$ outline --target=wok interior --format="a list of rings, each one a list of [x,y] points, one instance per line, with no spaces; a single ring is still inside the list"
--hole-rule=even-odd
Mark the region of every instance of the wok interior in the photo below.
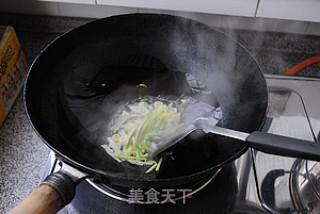
[[[66,34],[54,41],[37,59],[32,66],[25,89],[26,107],[33,126],[51,148],[73,165],[80,165],[84,170],[108,176],[127,179],[150,180],[184,177],[215,168],[237,157],[245,151],[246,147],[229,139],[206,134],[201,131],[196,131],[176,146],[173,152],[174,161],[166,157],[158,173],[145,174],[145,168],[129,164],[125,162],[119,163],[109,156],[99,145],[104,142],[101,136],[107,124],[119,107],[129,99],[141,96],[160,96],[169,99],[176,99],[183,95],[195,96],[186,77],[190,75],[205,85],[208,92],[197,94],[197,99],[214,106],[217,100],[222,109],[223,117],[220,125],[232,129],[249,132],[259,129],[265,114],[267,103],[267,91],[263,76],[256,62],[246,50],[234,40],[223,33],[200,23],[187,19],[166,15],[132,14],[101,19],[85,25]],[[147,88],[136,87],[141,83],[147,84]]]

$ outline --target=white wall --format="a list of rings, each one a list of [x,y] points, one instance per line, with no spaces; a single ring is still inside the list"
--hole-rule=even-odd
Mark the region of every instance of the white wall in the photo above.
[[[166,8],[166,10],[160,9],[152,9],[150,2],[155,2],[160,0],[131,0],[130,2],[148,1],[150,4],[144,4],[140,7],[134,7],[133,5],[125,6],[114,6],[117,5],[127,5],[130,0],[42,0],[0,0],[0,12],[19,13],[47,15],[60,16],[82,17],[99,18],[113,15],[131,13],[164,13],[183,16],[195,19],[206,23],[214,27],[268,31],[305,34],[320,35],[320,22],[311,21],[307,19],[317,19],[317,16],[303,15],[303,12],[299,13],[300,18],[291,19],[287,18],[290,14],[286,16],[279,16],[285,11],[284,2],[289,0],[261,0],[257,2],[257,0],[248,0],[244,1],[240,0],[213,0],[220,2],[220,7],[216,6],[207,13],[200,12],[202,7],[195,8],[194,10],[199,12],[187,11],[192,9],[190,5],[180,9],[177,4],[172,6],[167,3],[166,6],[154,4],[156,8]],[[227,11],[226,4],[235,1],[254,5],[247,8],[243,6],[235,6]],[[273,10],[272,5],[270,7],[270,2],[280,2],[283,7],[281,13],[281,9]],[[58,1],[77,1],[83,3],[63,3]],[[209,4],[207,0],[200,0],[196,1]],[[305,0],[307,2],[318,0]],[[163,3],[169,0],[161,0]],[[314,8],[318,7],[317,3]],[[305,9],[309,7],[305,5]],[[319,13],[319,21],[320,19],[320,11]],[[179,0],[178,3],[183,1]],[[102,4],[96,4],[100,2]]]

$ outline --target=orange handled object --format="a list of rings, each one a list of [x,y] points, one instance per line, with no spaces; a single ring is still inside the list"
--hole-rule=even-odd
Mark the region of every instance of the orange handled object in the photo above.
[[[320,61],[320,56],[314,56],[316,57],[312,57],[301,62],[287,71],[286,73],[285,71],[285,74],[290,75],[294,75],[300,71],[302,69],[310,65],[315,63],[319,63]]]
[[[56,213],[72,200],[75,194],[76,183],[67,175],[61,172],[57,172],[50,175],[26,198],[19,204],[11,210],[8,214],[54,214]]]

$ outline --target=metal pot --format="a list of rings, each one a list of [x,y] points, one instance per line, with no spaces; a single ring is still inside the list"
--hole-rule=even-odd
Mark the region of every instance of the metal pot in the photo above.
[[[312,161],[299,160],[294,163],[292,170],[292,173],[290,177],[290,192],[293,203],[296,209],[301,211],[301,213],[309,213],[313,214],[320,213],[320,163]]]

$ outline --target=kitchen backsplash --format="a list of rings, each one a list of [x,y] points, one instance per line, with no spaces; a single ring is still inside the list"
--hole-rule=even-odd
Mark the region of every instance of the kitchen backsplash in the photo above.
[[[173,1],[163,0],[161,4],[154,1],[149,1],[143,0],[131,1],[125,0],[121,1],[107,0],[4,0],[0,2],[0,12],[11,13],[37,14],[42,15],[75,17],[98,18],[114,15],[130,13],[163,13],[177,15],[187,17],[198,20],[214,27],[223,28],[252,30],[278,32],[293,33],[315,35],[320,35],[320,13],[316,12],[320,10],[320,1],[307,0],[303,1],[292,0],[289,5],[288,0],[281,0],[277,1],[271,0],[247,0],[243,1],[235,0],[212,0],[214,1],[202,0],[198,0],[200,7],[194,4],[190,6],[183,6],[181,0],[177,1]],[[205,9],[206,3],[209,9]],[[272,2],[277,5],[272,6]],[[241,2],[242,6],[238,4]],[[154,2],[154,4],[149,3]]]

